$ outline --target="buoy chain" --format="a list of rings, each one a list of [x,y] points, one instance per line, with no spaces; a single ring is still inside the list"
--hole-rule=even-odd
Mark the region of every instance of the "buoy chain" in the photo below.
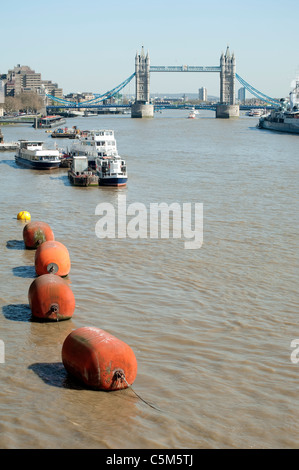
[[[148,402],[138,395],[132,387],[133,386],[129,386],[135,395],[142,401],[149,406],[157,411],[162,411],[160,410],[153,405],[152,405]]]
[[[146,401],[135,392],[132,387],[127,381],[123,372],[118,370],[114,374],[114,380],[119,380],[124,381],[127,385],[139,399],[152,408],[158,411],[162,411],[158,409],[157,408]]]
[[[162,410],[160,410],[153,405],[152,405],[139,396],[138,393],[135,392],[135,390],[133,390],[132,385],[128,384],[126,377],[123,371],[119,370],[118,370],[114,372],[113,381],[119,380],[122,382],[126,382],[127,385],[132,391],[141,401],[155,410],[160,411]]]

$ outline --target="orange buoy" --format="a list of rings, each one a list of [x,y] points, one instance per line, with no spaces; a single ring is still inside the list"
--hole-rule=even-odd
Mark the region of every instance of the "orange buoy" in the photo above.
[[[63,244],[57,241],[53,240],[54,241],[47,241],[41,244],[37,249],[35,255],[35,266],[36,274],[39,275],[50,273],[59,275],[60,276],[67,276],[70,270],[71,264],[68,250]]]
[[[26,248],[36,249],[39,245],[48,240],[54,240],[54,236],[53,232],[51,228],[47,223],[38,221],[33,221],[26,224],[23,230],[23,238]]]
[[[133,351],[127,344],[105,331],[98,328],[90,327],[81,327],[71,332],[66,338],[62,347],[62,361],[66,370],[72,375],[91,388],[101,390],[117,390],[126,388],[134,383],[137,373],[137,361]]]
[[[75,305],[75,300],[73,292],[65,280],[60,277],[53,274],[44,274],[34,280],[30,286],[28,293],[29,304],[33,316],[40,319],[52,321],[58,321],[70,319],[74,313]]]

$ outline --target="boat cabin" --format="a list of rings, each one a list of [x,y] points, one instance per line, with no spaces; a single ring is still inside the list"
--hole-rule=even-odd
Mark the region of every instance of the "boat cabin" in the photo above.
[[[117,156],[117,151],[116,142],[114,136],[114,130],[91,130],[86,137],[81,140],[81,152],[87,155],[91,155],[93,153],[98,156],[102,157],[103,156]]]
[[[74,156],[73,159],[71,167],[71,171],[77,175],[84,174],[84,172],[89,171],[88,158],[85,156]]]
[[[43,148],[43,141],[33,141],[23,140],[19,140],[20,144],[20,149],[33,150],[42,150]]]

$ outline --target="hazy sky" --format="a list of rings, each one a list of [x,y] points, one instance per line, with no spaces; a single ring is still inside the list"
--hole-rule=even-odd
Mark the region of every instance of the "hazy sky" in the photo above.
[[[293,81],[299,73],[299,45],[298,40],[299,4],[298,0],[150,0],[52,0],[48,2],[32,0],[1,1],[0,12],[1,35],[0,58],[0,73],[4,73],[18,64],[27,65],[42,75],[42,79],[56,81],[65,93],[80,91],[102,93],[114,88],[134,72],[134,62],[136,51],[140,52],[142,45],[149,52],[151,65],[219,65],[220,57],[228,45],[236,57],[237,73],[255,88],[272,97],[282,97],[288,95]],[[199,87],[206,86],[209,95],[219,96],[219,73],[151,73],[151,93],[197,93]],[[124,90],[134,95],[136,82],[132,81]],[[236,88],[242,87],[237,81]]]

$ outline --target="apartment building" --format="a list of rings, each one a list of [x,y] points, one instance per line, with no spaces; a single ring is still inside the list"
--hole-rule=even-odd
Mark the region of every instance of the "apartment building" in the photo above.
[[[204,102],[208,101],[207,100],[207,89],[204,87],[203,87],[198,90],[199,92],[199,100],[203,101]]]
[[[243,87],[238,90],[238,99],[240,103],[245,104],[246,96],[246,91],[245,87]]]
[[[57,83],[53,83],[48,80],[45,81],[41,79],[41,74],[37,73],[28,66],[18,64],[6,74],[5,85],[5,96],[15,96],[21,93],[42,93],[44,88],[48,90],[46,92],[56,97],[63,98],[63,90],[58,87]]]

